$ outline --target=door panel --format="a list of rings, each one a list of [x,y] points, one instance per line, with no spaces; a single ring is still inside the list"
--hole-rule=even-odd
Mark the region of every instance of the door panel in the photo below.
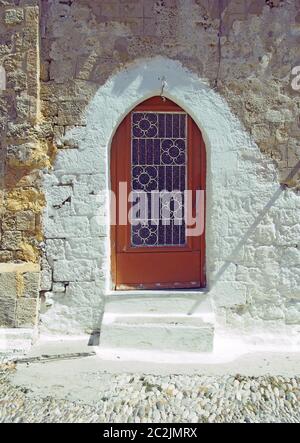
[[[117,268],[119,268],[117,285],[118,289],[143,288],[151,289],[170,288],[197,288],[201,286],[199,269],[201,265],[199,251],[195,252],[172,252],[144,253],[136,254],[132,253],[124,254],[117,254]],[[138,277],[141,283],[137,283],[137,269],[138,271]]]
[[[205,259],[205,232],[195,237],[186,236],[186,229],[184,219],[184,209],[188,203],[193,206],[193,216],[195,216],[194,200],[196,190],[205,190],[206,161],[204,144],[200,131],[191,118],[179,107],[169,100],[163,101],[161,97],[153,97],[135,108],[124,120],[115,134],[112,145],[111,166],[112,190],[116,193],[118,207],[120,202],[119,182],[127,184],[127,199],[133,190],[133,201],[139,204],[131,204],[127,207],[134,211],[131,223],[121,225],[121,217],[118,213],[116,226],[111,228],[112,246],[112,271],[115,288],[145,288],[174,287],[178,288],[205,287],[204,263]],[[186,196],[182,194],[186,189],[193,190],[192,201],[188,202]],[[160,197],[159,203],[153,212],[154,196]]]

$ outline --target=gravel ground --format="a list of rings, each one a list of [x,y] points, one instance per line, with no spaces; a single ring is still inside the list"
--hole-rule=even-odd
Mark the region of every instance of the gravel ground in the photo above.
[[[112,374],[110,388],[105,392],[99,392],[99,400],[92,405],[87,405],[80,401],[75,402],[51,397],[42,398],[29,392],[26,388],[12,385],[8,379],[15,369],[15,364],[9,363],[0,365],[0,423],[64,423],[68,422],[135,423],[195,423],[199,422],[222,423],[244,423],[267,422],[300,423],[300,377],[294,378],[277,376],[250,377],[244,376],[216,376],[188,375],[158,376],[135,374]]]

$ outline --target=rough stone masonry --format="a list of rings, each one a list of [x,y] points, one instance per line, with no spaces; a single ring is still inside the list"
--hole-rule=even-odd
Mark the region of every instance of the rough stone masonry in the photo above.
[[[300,64],[300,0],[69,0],[0,0],[0,64],[6,72],[6,87],[0,94],[0,327],[33,327],[40,321],[44,330],[58,332],[90,331],[99,326],[106,291],[110,284],[107,205],[100,196],[109,188],[109,146],[116,127],[135,104],[160,92],[162,73],[166,78],[166,94],[187,109],[203,131],[209,152],[207,258],[208,288],[211,292],[219,324],[242,331],[262,329],[298,333],[300,324],[300,172],[295,170],[300,154],[300,93],[291,87],[292,69]]]

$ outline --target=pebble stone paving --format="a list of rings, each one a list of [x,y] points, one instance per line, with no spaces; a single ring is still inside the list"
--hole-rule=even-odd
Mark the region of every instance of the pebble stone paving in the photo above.
[[[18,387],[10,383],[9,377],[16,368],[15,363],[1,360],[0,365],[0,423],[163,423],[300,423],[300,377],[266,376],[254,377],[238,376],[171,375],[166,376],[131,374],[112,374],[109,390],[99,393],[99,400],[92,404],[49,397],[44,398],[33,395],[23,387]]]

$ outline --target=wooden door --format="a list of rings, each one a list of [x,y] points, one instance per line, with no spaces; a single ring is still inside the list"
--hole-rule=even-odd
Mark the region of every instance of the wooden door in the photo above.
[[[154,97],[145,101],[128,114],[119,127],[112,142],[111,163],[111,178],[112,190],[116,196],[117,210],[116,224],[111,227],[112,275],[114,287],[119,290],[132,289],[205,288],[205,230],[195,236],[188,236],[185,221],[179,222],[188,203],[184,191],[191,189],[193,216],[196,216],[195,202],[197,190],[206,191],[206,155],[204,142],[200,131],[189,115],[173,102],[159,97]],[[119,210],[121,198],[124,204],[124,186],[127,187],[126,198],[133,191],[133,203],[129,203],[127,209],[140,207],[135,204],[143,202],[143,209],[135,212],[130,223]],[[154,210],[153,195],[164,195]],[[202,218],[205,227],[205,201],[201,213],[196,215]],[[164,200],[166,194],[174,197]]]

